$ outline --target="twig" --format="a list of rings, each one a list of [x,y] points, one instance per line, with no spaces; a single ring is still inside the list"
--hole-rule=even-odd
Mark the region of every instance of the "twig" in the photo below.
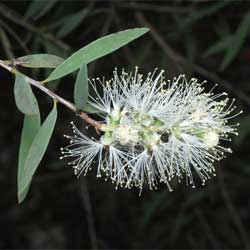
[[[180,55],[174,51],[171,47],[152,24],[149,22],[141,12],[135,12],[135,17],[139,23],[143,26],[150,28],[150,33],[153,38],[157,44],[161,47],[165,54],[171,58],[174,62],[180,64],[187,65],[193,69],[196,72],[218,83],[224,88],[228,91],[234,93],[234,95],[241,99],[241,100],[246,102],[249,106],[250,104],[250,97],[243,92],[234,87],[233,86],[233,85],[219,77],[218,75],[207,70],[200,66],[190,62]]]
[[[86,212],[86,216],[89,230],[89,234],[92,247],[92,249],[98,249],[98,247],[96,231],[94,223],[94,219],[91,204],[88,189],[86,181],[86,179],[85,179],[80,182],[80,196],[82,200],[84,208]]]
[[[82,111],[78,111],[75,105],[72,103],[59,96],[47,88],[42,84],[42,82],[37,81],[27,76],[26,77],[27,81],[32,85],[39,89],[58,102],[62,104],[75,113],[82,119],[92,126],[97,130],[95,131],[102,131],[103,129],[103,124],[89,117],[86,113]],[[0,60],[0,67],[4,68],[10,72],[14,74],[16,73],[16,69],[11,66],[4,63],[4,61]]]

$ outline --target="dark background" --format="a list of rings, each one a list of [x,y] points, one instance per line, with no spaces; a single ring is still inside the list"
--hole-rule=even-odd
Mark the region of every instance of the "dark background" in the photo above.
[[[67,144],[63,137],[63,133],[70,133],[70,120],[77,120],[74,114],[60,106],[57,124],[45,156],[33,180],[30,192],[22,204],[18,205],[16,196],[17,190],[16,182],[18,151],[23,116],[15,106],[13,94],[13,79],[7,71],[0,69],[0,229],[0,248],[149,248],[153,249],[168,248],[176,249],[180,248],[207,249],[250,248],[250,163],[250,149],[249,145],[250,133],[250,117],[249,113],[250,97],[250,23],[248,16],[250,12],[250,2],[246,1],[177,1],[4,1],[0,1],[0,48],[1,60],[33,53],[52,53],[65,58],[69,55],[89,42],[109,33],[129,28],[151,26],[151,31],[127,46],[88,65],[90,78],[104,75],[109,79],[115,67],[131,70],[137,64],[143,72],[148,72],[156,67],[166,69],[166,78],[171,78],[181,73],[204,80],[208,79],[208,89],[218,82],[217,91],[227,91],[231,98],[235,97],[238,108],[245,112],[233,122],[241,122],[239,129],[240,135],[232,141],[233,154],[217,164],[217,176],[207,183],[206,187],[201,187],[198,179],[194,190],[182,183],[174,187],[175,191],[169,194],[167,187],[162,184],[156,192],[145,188],[140,198],[138,190],[115,190],[112,184],[101,179],[96,179],[94,170],[85,177],[77,179],[64,161],[59,161],[60,147]],[[51,82],[50,87],[67,99],[72,101],[74,76],[65,77],[61,82]],[[43,120],[52,106],[51,100],[42,93],[34,89],[39,101]],[[37,79],[44,79],[48,72],[40,70],[22,71]],[[221,69],[226,57],[231,57],[230,63]]]

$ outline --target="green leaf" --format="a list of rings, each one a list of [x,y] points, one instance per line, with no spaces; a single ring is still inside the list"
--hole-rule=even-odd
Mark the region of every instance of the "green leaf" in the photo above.
[[[84,8],[86,9],[83,9],[78,12],[71,15],[70,15],[64,19],[63,25],[59,30],[56,36],[59,38],[63,38],[73,31],[80,25],[83,20],[88,14],[90,10],[89,8]]]
[[[83,63],[88,64],[88,63],[106,55],[116,50],[146,33],[149,30],[146,28],[134,28],[136,29],[131,29],[111,34],[103,37],[92,42],[74,53],[55,69],[50,75],[46,81],[51,81],[62,77],[78,69]]]
[[[215,54],[220,52],[223,51],[224,51],[231,45],[233,37],[232,35],[229,35],[220,40],[210,47],[204,52],[202,56],[204,57],[208,57]]]
[[[35,115],[39,113],[39,110],[37,101],[34,95],[30,86],[27,82],[26,78],[27,77],[22,74],[17,72],[16,74],[16,78],[14,88],[15,101],[18,108],[22,113],[29,115]]]
[[[220,70],[224,70],[234,59],[242,46],[249,32],[250,26],[250,13],[248,13],[243,20],[238,28],[236,32],[233,36],[233,38],[231,42],[231,44],[228,48],[222,63]]]
[[[56,105],[54,105],[54,107],[36,134],[28,151],[24,165],[23,171],[20,174],[20,179],[18,192],[18,196],[25,192],[25,191],[29,186],[33,176],[45,152],[52,134],[55,124],[57,117],[57,112]]]
[[[63,62],[65,60],[62,58],[54,55],[48,54],[32,54],[34,55],[30,55],[17,58],[12,60],[13,63],[24,67],[37,68],[55,68]]]
[[[25,160],[33,140],[38,131],[40,127],[40,114],[36,114],[38,115],[29,116],[31,115],[25,115],[24,118],[23,126],[19,150],[18,169],[18,175],[17,182],[18,190],[20,190],[21,176],[23,175],[24,167]],[[28,185],[22,192],[18,192],[18,200],[20,204],[23,201],[27,194],[29,189],[30,184],[28,184]]]
[[[82,65],[77,76],[77,77],[74,88],[74,101],[76,105],[77,109],[82,109],[85,105],[88,99],[88,77],[87,68],[87,64],[82,64]]]

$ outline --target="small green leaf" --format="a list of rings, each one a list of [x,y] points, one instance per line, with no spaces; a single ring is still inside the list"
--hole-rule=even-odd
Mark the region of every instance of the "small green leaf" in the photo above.
[[[106,55],[116,50],[146,33],[149,30],[146,28],[134,28],[136,29],[131,29],[111,34],[103,37],[92,42],[74,53],[55,69],[50,75],[46,81],[51,81],[62,77],[78,69],[83,63],[88,64],[88,63]]]
[[[28,151],[24,165],[23,171],[20,175],[20,180],[19,184],[18,195],[21,195],[29,186],[33,176],[45,152],[52,134],[55,124],[57,117],[57,112],[56,105],[54,105],[54,107],[36,134]]]
[[[54,55],[48,54],[32,54],[34,55],[30,55],[17,58],[12,60],[13,63],[24,67],[37,68],[55,68],[63,62],[65,60],[62,58]]]
[[[32,143],[32,142],[40,127],[40,114],[36,114],[38,115],[29,116],[31,115],[25,115],[23,125],[21,139],[19,150],[18,169],[18,175],[17,182],[18,190],[20,190],[20,186],[21,176],[23,175],[25,159]],[[18,192],[18,199],[19,203],[21,203],[27,195],[29,188],[29,184],[22,192]]]
[[[221,66],[220,70],[224,70],[233,60],[239,51],[243,44],[249,32],[250,26],[250,13],[248,13],[244,18],[233,37],[231,44],[228,48]]]
[[[64,19],[63,25],[59,30],[57,34],[58,39],[59,38],[62,38],[66,36],[73,31],[80,25],[83,20],[87,15],[88,14],[90,9],[89,8],[85,8],[71,15],[70,15]]]
[[[39,110],[37,101],[35,97],[29,84],[27,83],[26,76],[20,73],[16,73],[16,78],[14,88],[15,101],[18,108],[22,113],[29,115],[35,115],[39,113]]]
[[[77,77],[74,88],[74,99],[77,109],[82,109],[85,105],[88,99],[88,77],[87,68],[87,64],[82,64],[82,65],[77,76]]]

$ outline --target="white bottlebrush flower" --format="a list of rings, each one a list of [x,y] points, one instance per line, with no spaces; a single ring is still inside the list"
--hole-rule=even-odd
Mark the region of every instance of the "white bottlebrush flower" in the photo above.
[[[194,186],[193,173],[196,172],[201,179],[203,184],[215,173],[214,161],[220,160],[231,150],[220,143],[230,140],[230,134],[236,134],[236,125],[228,125],[228,121],[239,114],[229,115],[235,110],[234,100],[230,103],[225,93],[213,95],[212,90],[205,94],[203,86],[205,82],[199,83],[194,77],[188,82],[183,74],[171,81],[164,81],[163,71],[150,73],[144,80],[143,75],[138,73],[137,67],[135,72],[128,74],[123,71],[120,76],[114,70],[114,77],[108,81],[99,78],[89,81],[94,93],[90,97],[89,104],[101,111],[101,116],[104,120],[103,133],[98,141],[91,139],[84,135],[73,125],[75,136],[71,137],[66,136],[71,140],[71,144],[62,150],[63,157],[73,157],[73,163],[76,174],[86,173],[96,158],[97,162],[97,176],[101,176],[103,172],[118,186],[130,188],[134,186],[138,187],[142,190],[144,184],[148,183],[150,188],[156,188],[159,182],[165,182],[171,191],[169,183],[175,176],[180,180],[185,178],[187,184]],[[103,94],[98,93],[97,86],[102,88]]]

